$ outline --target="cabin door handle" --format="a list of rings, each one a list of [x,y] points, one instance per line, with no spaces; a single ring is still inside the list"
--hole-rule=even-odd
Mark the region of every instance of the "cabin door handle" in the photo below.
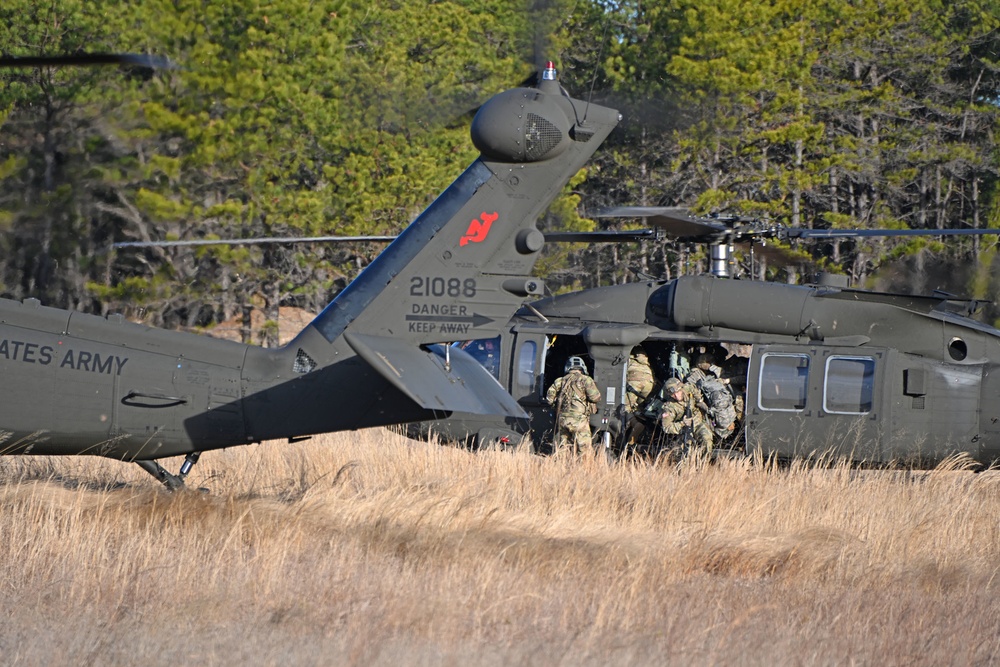
[[[161,394],[146,393],[134,391],[130,391],[121,399],[121,403],[127,405],[136,407],[157,408],[165,408],[185,404],[189,401],[186,398]]]

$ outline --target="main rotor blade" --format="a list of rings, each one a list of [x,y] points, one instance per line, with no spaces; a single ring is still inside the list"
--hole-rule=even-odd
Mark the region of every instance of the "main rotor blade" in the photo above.
[[[111,245],[114,249],[159,247],[197,247],[201,246],[240,245],[245,246],[271,244],[322,243],[392,242],[397,236],[392,235],[372,235],[370,236],[327,236],[305,237],[277,237],[234,239],[207,239],[164,241],[141,241],[117,242]],[[649,229],[617,232],[613,231],[581,232],[544,232],[545,241],[558,243],[577,242],[632,242],[657,238],[657,231]]]
[[[390,235],[376,236],[328,236],[306,237],[275,237],[240,239],[210,239],[163,241],[147,241],[119,242],[112,244],[112,248],[177,247],[185,247],[231,245],[291,244],[300,243],[338,243],[361,242],[386,242],[394,240],[396,236]]]
[[[809,257],[804,257],[791,248],[773,243],[758,243],[742,242],[738,246],[743,253],[748,254],[752,253],[758,259],[762,258],[773,264],[780,266],[815,264],[815,260]]]
[[[735,232],[736,242],[749,242],[754,238],[826,239],[866,237],[975,235],[1000,235],[1000,228],[952,229],[921,230],[917,229],[862,229],[856,230],[771,227],[765,232],[731,230],[719,223],[664,212],[684,210],[659,207],[621,207],[600,212],[594,217],[646,217],[658,229],[580,232],[544,232],[545,242],[564,243],[616,243],[660,239],[663,230],[678,240],[710,242],[720,234]],[[271,244],[387,242],[395,240],[395,235],[353,236],[273,237],[238,239],[207,239],[164,241],[140,241],[118,242],[111,245],[116,249],[154,247],[187,247],[235,245],[245,246]],[[635,215],[637,210],[658,212],[649,216]],[[759,245],[754,252],[761,252]]]
[[[917,236],[945,236],[968,235],[1000,235],[1000,228],[966,228],[926,229],[818,229],[786,228],[787,238],[814,239],[822,239],[868,237]]]
[[[168,58],[149,54],[109,53],[86,53],[82,54],[49,56],[0,56],[0,67],[8,68],[31,67],[101,66],[106,65],[122,65],[151,68],[174,68],[175,66]]]
[[[544,232],[545,241],[560,243],[575,242],[592,243],[604,243],[633,242],[647,240],[653,240],[659,238],[656,230],[651,229],[614,231],[570,232]]]
[[[989,235],[1000,235],[1000,228],[920,229],[811,229],[785,226],[779,223],[741,217],[699,218],[691,216],[686,208],[672,207],[624,206],[597,211],[592,217],[619,217],[644,218],[648,223],[680,241],[716,243],[725,242],[748,242],[754,239],[824,239],[874,237]]]
[[[708,219],[691,217],[687,209],[675,207],[658,207],[626,206],[601,210],[596,212],[593,217],[609,218],[610,217],[643,218],[651,225],[664,231],[667,235],[683,240],[706,240],[729,232],[730,228],[725,224]]]

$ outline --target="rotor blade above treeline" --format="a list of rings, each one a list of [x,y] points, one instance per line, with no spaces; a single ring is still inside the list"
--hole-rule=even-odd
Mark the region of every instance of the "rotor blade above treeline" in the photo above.
[[[150,54],[110,53],[83,53],[77,54],[46,56],[0,56],[0,67],[7,68],[25,68],[50,67],[119,65],[160,69],[168,69],[177,67],[168,58]]]
[[[201,239],[191,240],[115,242],[111,247],[118,249],[159,247],[250,246],[273,244],[326,243],[392,242],[397,237],[393,235],[361,235],[357,236],[273,237],[238,239]],[[1000,235],[1000,228],[924,230],[873,229],[865,230],[841,230],[793,229],[778,227],[782,234],[756,235],[760,239],[781,238],[821,239],[863,237],[924,236],[978,235]],[[624,243],[659,240],[665,242],[706,243],[711,241],[710,237],[699,238],[689,234],[676,237],[668,231],[664,235],[662,228],[616,231],[611,230],[586,232],[543,232],[546,243]],[[734,242],[747,242],[755,235],[742,232]]]
[[[700,237],[709,237],[715,234],[724,233],[728,231],[727,225],[709,219],[693,217],[686,208],[675,207],[628,206],[621,206],[597,211],[593,216],[600,218],[642,218],[649,224],[664,231],[669,236],[681,239],[696,239]]]
[[[274,244],[326,243],[392,242],[397,236],[391,235],[357,236],[274,237],[235,239],[205,239],[162,241],[141,241],[117,242],[111,245],[116,249],[139,248],[199,247],[208,246],[250,246]],[[654,240],[659,237],[656,230],[619,231],[571,232],[545,232],[544,237],[546,242],[564,243],[593,242],[621,243],[646,240]]]
[[[156,247],[164,248],[173,247],[226,246],[250,246],[272,244],[321,243],[387,242],[394,240],[397,236],[391,235],[374,235],[372,236],[327,236],[305,237],[277,237],[234,239],[203,239],[189,240],[117,242],[111,245],[115,249]]]
[[[868,237],[970,236],[1000,235],[1000,228],[885,229],[815,229],[791,227],[764,219],[744,216],[695,217],[682,207],[660,207],[624,206],[597,211],[593,216],[599,218],[610,218],[614,217],[642,219],[671,239],[681,242],[698,243],[731,243],[748,242],[758,239],[842,239]],[[609,235],[616,232],[601,232]],[[620,232],[628,235],[635,232]]]
[[[785,233],[788,238],[809,239],[829,239],[875,237],[912,237],[925,236],[929,237],[946,236],[971,236],[1000,235],[1000,228],[956,228],[934,229],[816,229],[786,228]]]

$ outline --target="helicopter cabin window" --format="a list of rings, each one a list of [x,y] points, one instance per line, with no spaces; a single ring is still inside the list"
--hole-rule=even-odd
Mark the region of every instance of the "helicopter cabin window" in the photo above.
[[[761,364],[758,400],[760,409],[778,411],[799,411],[805,409],[808,384],[809,358],[805,355],[791,354],[764,354]]]
[[[499,380],[500,362],[500,336],[493,338],[478,339],[457,343],[458,347],[469,354],[495,377]]]
[[[844,414],[864,414],[872,411],[875,379],[875,359],[870,357],[852,357],[834,356],[827,359],[824,389],[824,410],[829,413]]]
[[[536,357],[537,345],[535,341],[528,340],[522,344],[518,355],[517,373],[516,380],[518,385],[524,393],[530,393],[534,386],[535,382]]]

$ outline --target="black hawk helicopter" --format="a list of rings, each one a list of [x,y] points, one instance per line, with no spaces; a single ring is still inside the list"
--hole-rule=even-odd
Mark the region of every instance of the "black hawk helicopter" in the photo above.
[[[631,446],[655,449],[657,411],[647,415],[646,439],[628,444],[627,370],[632,350],[643,349],[661,383],[670,376],[685,378],[696,355],[707,355],[746,405],[737,429],[720,444],[726,448],[784,458],[830,456],[877,464],[893,462],[928,465],[960,452],[987,466],[1000,458],[1000,330],[970,318],[982,303],[941,293],[919,296],[849,289],[844,281],[794,285],[730,278],[733,244],[768,240],[999,234],[1000,229],[862,230],[792,228],[748,218],[696,218],[680,208],[623,207],[602,212],[596,216],[644,218],[653,228],[623,233],[625,240],[668,237],[684,243],[708,243],[711,247],[711,273],[593,288],[534,301],[521,308],[498,336],[458,344],[474,353],[529,414],[529,419],[454,414],[442,421],[409,425],[411,437],[438,437],[480,445],[514,445],[529,435],[536,447],[550,438],[554,418],[544,396],[570,356],[585,356],[603,400],[591,423],[596,439],[616,454]],[[563,234],[559,241],[613,240],[614,232]]]
[[[455,413],[525,419],[524,409],[466,352],[432,344],[500,335],[526,296],[543,294],[542,283],[530,275],[545,239],[534,223],[570,178],[584,165],[622,118],[616,110],[571,98],[559,85],[553,65],[548,63],[536,88],[520,87],[495,95],[479,109],[471,125],[471,139],[481,155],[291,342],[282,348],[266,349],[188,333],[160,330],[131,323],[116,315],[105,318],[42,306],[37,300],[0,300],[0,370],[4,379],[0,411],[0,454],[97,455],[136,463],[170,488],[178,488],[203,451],[275,439],[297,439],[320,433],[424,420]],[[0,58],[0,66],[147,64],[146,56],[97,55],[52,58]],[[167,472],[156,459],[186,454],[180,473]]]

